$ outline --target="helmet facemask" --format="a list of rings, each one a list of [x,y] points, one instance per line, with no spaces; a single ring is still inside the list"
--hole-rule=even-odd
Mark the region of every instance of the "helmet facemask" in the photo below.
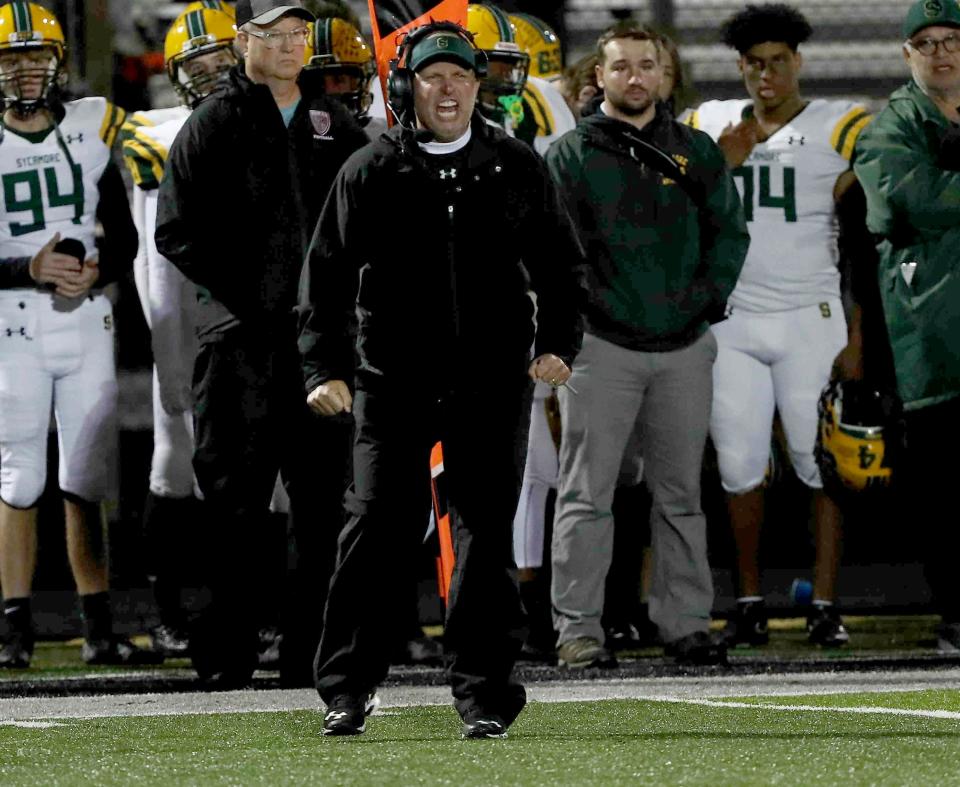
[[[174,87],[184,104],[194,107],[207,95],[212,91],[222,76],[238,62],[232,43],[219,42],[212,36],[207,36],[209,42],[189,41],[192,48],[168,61],[168,73]]]
[[[316,55],[310,59],[309,63],[305,68],[321,76],[326,94],[344,104],[357,120],[362,122],[368,118],[369,110],[373,102],[371,84],[377,69],[371,60],[361,64],[340,62],[335,55]]]
[[[31,115],[48,106],[52,90],[61,81],[64,52],[62,45],[55,42],[8,46],[0,49],[0,87],[5,109],[12,109],[16,115],[23,117]]]
[[[483,114],[493,121],[502,123],[505,117],[511,117],[515,125],[522,120],[523,113],[521,97],[527,80],[530,60],[527,53],[495,50],[488,53],[487,76],[482,80],[478,97],[478,103]]]

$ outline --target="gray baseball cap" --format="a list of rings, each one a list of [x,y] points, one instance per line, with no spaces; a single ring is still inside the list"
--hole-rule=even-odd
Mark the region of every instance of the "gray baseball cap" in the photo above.
[[[313,14],[301,5],[300,0],[238,0],[236,4],[236,24],[238,28],[249,22],[259,25],[268,25],[284,15],[289,14],[303,19],[308,22],[314,22],[315,18]]]

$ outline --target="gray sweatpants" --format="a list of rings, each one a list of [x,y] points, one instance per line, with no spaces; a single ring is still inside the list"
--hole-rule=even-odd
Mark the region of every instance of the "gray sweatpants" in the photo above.
[[[559,390],[562,430],[558,497],[553,537],[552,603],[560,644],[584,635],[604,642],[601,620],[606,576],[611,562],[613,542],[612,501],[622,463],[633,458],[624,456],[635,428],[640,432],[639,449],[644,462],[644,475],[653,500],[650,521],[654,562],[648,613],[666,642],[707,629],[713,600],[712,578],[707,558],[706,523],[701,506],[700,476],[712,400],[712,368],[717,352],[716,341],[710,330],[685,349],[659,353],[631,351],[587,333],[569,379],[577,394],[562,386]]]

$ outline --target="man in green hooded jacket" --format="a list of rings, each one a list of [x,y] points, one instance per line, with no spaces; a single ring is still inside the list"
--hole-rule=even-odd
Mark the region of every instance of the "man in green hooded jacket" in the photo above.
[[[599,38],[597,74],[605,97],[598,113],[584,119],[552,146],[545,157],[579,232],[588,260],[588,298],[583,346],[573,365],[570,386],[558,390],[561,414],[560,478],[553,541],[552,602],[558,631],[558,660],[567,667],[611,666],[615,661],[603,645],[602,609],[605,578],[613,545],[612,498],[622,464],[636,460],[627,440],[639,426],[645,480],[652,494],[651,526],[654,560],[648,610],[672,656],[685,663],[709,664],[725,661],[725,648],[707,633],[713,594],[700,492],[701,465],[710,416],[716,343],[708,324],[720,314],[743,266],[749,242],[742,204],[719,147],[705,134],[677,123],[656,99],[663,69],[658,35],[648,28],[626,21]]]

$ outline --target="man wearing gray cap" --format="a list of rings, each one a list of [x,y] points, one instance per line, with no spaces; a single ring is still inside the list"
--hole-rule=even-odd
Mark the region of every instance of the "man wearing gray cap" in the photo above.
[[[315,231],[300,287],[301,345],[310,405],[324,416],[352,411],[356,420],[353,484],[345,498],[349,519],[340,540],[337,567],[331,583],[317,663],[317,688],[327,706],[324,735],[362,734],[376,687],[387,675],[389,624],[403,598],[395,589],[406,585],[430,507],[430,448],[441,439],[456,554],[444,631],[444,648],[450,660],[449,679],[466,738],[501,738],[525,705],[525,690],[510,677],[524,634],[518,589],[512,573],[512,522],[518,500],[530,405],[530,378],[563,385],[580,343],[578,270],[583,261],[575,235],[543,163],[533,150],[473,113],[484,63],[468,32],[453,23],[435,23],[408,34],[390,78],[390,104],[401,123],[349,159],[338,176]],[[371,232],[370,215],[384,216],[385,233]],[[535,326],[530,289],[538,295]]]
[[[290,501],[290,554],[295,556],[282,623],[281,681],[289,686],[312,684],[312,659],[320,636],[315,604],[324,597],[343,515],[342,504],[349,458],[350,423],[318,419],[305,407],[296,344],[295,302],[297,284],[312,227],[339,167],[352,152],[366,143],[366,136],[339,102],[301,90],[299,82],[312,15],[297,1],[241,0],[237,4],[238,43],[244,58],[190,116],[173,144],[158,197],[156,248],[198,286],[197,330],[200,346],[194,369],[195,473],[211,513],[207,523],[216,552],[208,556],[210,601],[191,627],[191,658],[200,678],[213,685],[228,687],[247,683],[257,662],[256,609],[263,601],[266,570],[260,551],[270,498],[279,467]]]
[[[911,70],[912,80],[892,94],[888,105],[862,133],[855,148],[855,171],[867,197],[867,227],[878,240],[880,294],[894,362],[897,387],[905,412],[906,448],[901,462],[893,469],[909,493],[910,520],[926,529],[920,538],[928,552],[926,573],[944,621],[939,633],[941,649],[960,651],[960,595],[956,591],[954,574],[960,539],[960,524],[956,507],[954,463],[944,452],[960,442],[960,278],[957,274],[957,250],[960,246],[960,22],[958,0],[919,0],[910,7],[903,24],[903,56]]]

